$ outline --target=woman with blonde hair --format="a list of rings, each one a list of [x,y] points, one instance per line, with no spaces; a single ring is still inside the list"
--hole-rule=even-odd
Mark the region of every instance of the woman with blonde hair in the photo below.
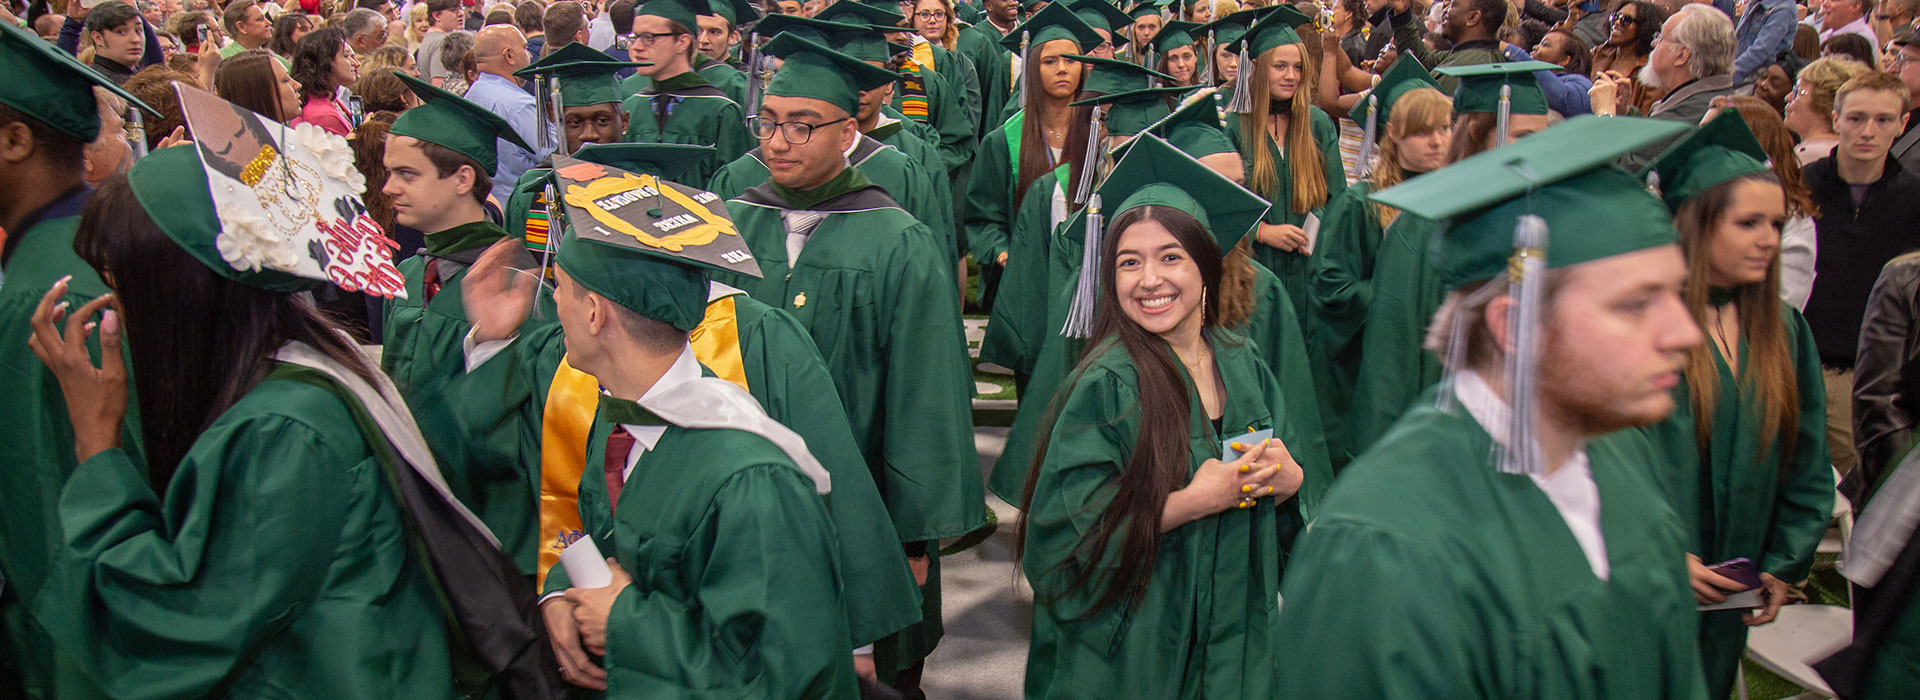
[[[1376,262],[1388,240],[1410,235],[1423,244],[1434,226],[1418,217],[1402,217],[1400,210],[1369,200],[1370,194],[1393,186],[1412,176],[1439,169],[1449,162],[1452,137],[1452,100],[1439,90],[1437,83],[1415,60],[1396,63],[1372,91],[1373,99],[1360,101],[1353,115],[1364,123],[1371,108],[1380,133],[1377,163],[1369,178],[1360,180],[1337,195],[1327,204],[1321,230],[1319,252],[1314,256],[1308,308],[1310,348],[1319,381],[1320,412],[1335,465],[1344,464],[1348,456],[1343,429],[1360,366],[1361,346],[1377,274]]]
[[[427,4],[423,2],[416,2],[408,8],[406,15],[406,29],[404,33],[405,47],[409,54],[413,54],[418,51],[426,33],[431,27]]]
[[[1794,88],[1789,94],[1784,111],[1785,125],[1801,139],[1795,151],[1799,164],[1803,166],[1831,155],[1839,140],[1832,119],[1835,97],[1840,87],[1850,79],[1872,69],[1847,56],[1828,56],[1813,61],[1800,70]]]
[[[1832,511],[1835,490],[1826,441],[1826,395],[1819,358],[1807,321],[1778,297],[1780,236],[1788,208],[1784,189],[1762,160],[1768,156],[1738,114],[1722,114],[1670,149],[1649,170],[1659,175],[1662,198],[1674,212],[1688,271],[1681,299],[1710,341],[1689,348],[1674,395],[1675,412],[1665,421],[1642,429],[1667,459],[1658,461],[1671,504],[1692,536],[1687,556],[1692,592],[1703,609],[1726,603],[1733,594],[1753,590],[1759,597],[1750,603],[1700,613],[1700,654],[1712,698],[1730,696],[1749,628],[1772,621],[1794,584],[1806,579]],[[1725,573],[1740,568],[1759,581],[1742,583]]]
[[[952,0],[918,0],[914,4],[912,13],[908,18],[915,33],[935,44],[949,51],[955,51],[959,33]]]
[[[1241,114],[1228,120],[1228,132],[1246,162],[1248,187],[1274,204],[1254,234],[1255,260],[1276,274],[1298,306],[1306,297],[1315,237],[1307,231],[1328,201],[1347,186],[1337,144],[1338,132],[1329,115],[1312,104],[1316,74],[1313,56],[1296,29],[1313,21],[1289,5],[1281,5],[1254,24],[1240,43],[1241,56],[1251,57],[1251,74],[1236,79],[1236,89],[1246,93],[1233,95],[1232,109]]]

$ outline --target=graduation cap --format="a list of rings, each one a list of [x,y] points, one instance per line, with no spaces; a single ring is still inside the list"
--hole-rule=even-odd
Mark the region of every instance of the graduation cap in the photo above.
[[[768,83],[766,90],[768,95],[820,99],[844,108],[850,116],[859,110],[860,94],[898,80],[897,74],[791,33],[776,36],[762,49],[765,53],[784,59],[784,63]]]
[[[1130,17],[1137,20],[1149,16],[1163,16],[1166,9],[1174,0],[1143,0],[1132,5],[1125,11]]]
[[[1402,56],[1375,84],[1365,99],[1356,106],[1351,118],[1363,124],[1363,135],[1358,158],[1360,177],[1365,178],[1371,170],[1371,161],[1377,142],[1378,126],[1389,119],[1391,107],[1400,97],[1416,89],[1427,88],[1439,89],[1438,83],[1411,53]]]
[[[1162,55],[1171,50],[1194,45],[1203,25],[1181,20],[1173,20],[1167,22],[1148,44],[1153,51]]]
[[[102,87],[126,100],[131,105],[160,117],[159,112],[93,69],[30,32],[10,23],[0,23],[0,74],[16,76],[0,94],[0,102],[83,143],[91,142],[98,137],[100,129],[98,105],[90,88]]]
[[[699,182],[700,169],[707,158],[717,150],[712,146],[689,144],[657,143],[609,143],[585,145],[571,157],[576,159],[609,166],[630,172],[651,174],[676,183]]]
[[[840,0],[829,5],[814,16],[814,19],[850,24],[878,25],[895,28],[892,31],[908,31],[900,26],[907,20],[905,16],[884,6],[876,6],[848,0]],[[885,5],[897,8],[898,3],[888,2]]]
[[[1278,6],[1270,5],[1265,7],[1241,10],[1199,26],[1195,31],[1201,32],[1210,37],[1209,42],[1210,46],[1230,46],[1237,43],[1259,19],[1276,10]]]
[[[709,12],[704,14],[719,16],[726,20],[731,27],[737,27],[754,21],[761,16],[749,0],[708,0]]]
[[[727,271],[759,278],[757,262],[729,218],[720,196],[645,174],[564,156],[554,157],[554,174],[567,222],[558,246],[557,265],[584,287],[640,315],[690,331],[703,319],[710,271]]]
[[[1296,31],[1298,27],[1312,24],[1313,20],[1289,4],[1278,4],[1258,19],[1238,41],[1238,64],[1232,101],[1228,110],[1243,114],[1253,110],[1250,86],[1253,59],[1283,45],[1298,44],[1302,45],[1303,59],[1306,58],[1304,41]]]
[[[1122,60],[1080,55],[1067,55],[1066,58],[1082,62],[1092,69],[1082,84],[1081,90],[1110,95],[1150,88],[1154,80],[1171,81],[1172,76]],[[1097,104],[1092,101],[1088,101],[1078,104]],[[1181,86],[1178,90],[1190,89]]]
[[[1077,55],[1067,56],[1087,64],[1093,68],[1083,84],[1082,91],[1100,93],[1096,97],[1071,103],[1071,106],[1103,106],[1102,110],[1095,110],[1096,118],[1103,121],[1109,134],[1130,136],[1167,115],[1166,96],[1192,90],[1184,86],[1156,87],[1156,83],[1173,80],[1171,76],[1125,61]],[[1098,143],[1089,143],[1096,156]],[[1078,201],[1085,201],[1083,192]]]
[[[502,117],[459,96],[400,71],[392,72],[421,99],[421,104],[405,111],[392,124],[388,133],[405,136],[440,145],[475,160],[487,174],[492,175],[497,167],[497,140],[502,139],[530,151],[534,151]]]
[[[1611,165],[1618,156],[1686,130],[1683,123],[1627,117],[1600,117],[1584,115],[1510,145],[1493,149],[1371,195],[1375,201],[1445,223],[1446,228],[1435,244],[1437,272],[1443,285],[1453,289],[1478,280],[1505,279],[1507,284],[1487,284],[1465,302],[1469,308],[1504,291],[1517,302],[1511,323],[1513,352],[1506,357],[1506,384],[1510,393],[1512,423],[1498,465],[1502,473],[1540,474],[1544,465],[1531,429],[1537,390],[1534,385],[1539,311],[1545,302],[1545,271],[1674,243],[1678,236],[1668,210],[1637,178]],[[1451,373],[1464,367],[1468,314],[1456,314],[1446,366]],[[1562,232],[1548,246],[1549,230]]]
[[[1166,206],[1191,214],[1209,231],[1223,255],[1237,245],[1270,209],[1269,202],[1223,176],[1154,135],[1137,136],[1132,147],[1098,187],[1087,206],[1083,257],[1076,289],[1062,335],[1082,339],[1091,333],[1101,271],[1099,260],[1102,236],[1103,202],[1118,202],[1108,210],[1115,219],[1132,209],[1144,206]]]
[[[1027,21],[1011,31],[1001,41],[1002,45],[1015,51],[1020,59],[1020,65],[1027,65],[1028,51],[1056,40],[1068,40],[1073,42],[1077,49],[1071,53],[1080,54],[1102,44],[1104,40],[1089,25],[1061,3],[1050,3],[1045,7],[1032,14]],[[1025,107],[1029,102],[1027,94],[1033,87],[1022,77],[1019,81],[1018,105]]]
[[[708,0],[646,0],[636,9],[636,16],[652,16],[676,22],[686,29],[693,32],[698,32],[697,16],[703,14],[714,14],[715,9]]]
[[[619,86],[616,74],[625,68],[652,65],[646,62],[620,61],[578,42],[572,42],[515,72],[514,76],[531,79],[542,78],[558,82],[562,107],[577,107],[622,102],[625,96]]]
[[[794,35],[837,50],[862,61],[886,63],[896,51],[896,46],[886,41],[886,34],[899,31],[898,28],[873,26],[862,22],[841,22],[787,15],[771,15],[755,26],[755,32],[762,36]]]
[[[286,269],[286,265],[262,266],[255,269],[243,269],[229,262],[221,251],[223,225],[211,193],[207,172],[192,143],[156,150],[134,163],[127,174],[129,188],[139,203],[165,235],[197,261],[226,279],[273,292],[288,293],[317,289],[324,286],[324,280],[303,276]],[[288,251],[280,249],[271,257],[284,259]],[[273,245],[283,242],[270,239],[259,243]]]
[[[1770,172],[1766,152],[1737,110],[1725,110],[1713,120],[1698,128],[1670,147],[1640,173],[1642,178],[1656,185],[1662,199],[1669,209],[1677,212],[1687,201],[1716,186],[1745,176]]]
[[[1093,28],[1107,32],[1110,38],[1110,43],[1117,48],[1126,44],[1128,40],[1119,33],[1120,29],[1130,26],[1133,20],[1132,16],[1104,0],[1064,0],[1072,12]]]
[[[1238,151],[1226,134],[1219,108],[1219,89],[1205,88],[1188,98],[1164,118],[1143,128],[1140,133],[1153,135],[1165,140],[1179,150],[1195,158]]]
[[[1435,70],[1438,74],[1459,78],[1460,82],[1453,95],[1456,113],[1498,113],[1503,99],[1510,103],[1510,113],[1544,115],[1549,112],[1544,95],[1533,72],[1540,70],[1558,70],[1561,66],[1541,61],[1523,61],[1446,67]]]

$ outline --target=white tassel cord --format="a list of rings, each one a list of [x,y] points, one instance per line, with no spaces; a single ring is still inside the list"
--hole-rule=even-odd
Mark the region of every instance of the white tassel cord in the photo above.
[[[1087,202],[1093,189],[1092,185],[1097,178],[1102,150],[1105,106],[1095,105],[1092,109],[1092,122],[1080,164],[1081,168],[1081,176],[1076,184],[1071,204],[1078,205]]]
[[[1019,63],[1019,73],[1016,77],[1020,85],[1017,104],[1022,109],[1027,108],[1030,103],[1028,94],[1032,88],[1025,76],[1030,72],[1028,64],[1028,56],[1030,36],[1030,31],[1023,31],[1021,36],[1020,49],[1018,53]]]
[[[1518,218],[1514,235],[1515,254],[1510,258],[1508,292],[1515,299],[1514,312],[1509,316],[1508,329],[1513,351],[1508,354],[1506,372],[1512,423],[1504,453],[1497,470],[1505,473],[1536,475],[1544,472],[1544,459],[1534,432],[1534,415],[1538,401],[1537,368],[1541,310],[1544,302],[1547,261],[1548,229],[1544,219],[1529,213]]]
[[[1063,337],[1079,339],[1090,337],[1092,332],[1096,299],[1099,289],[1099,257],[1103,225],[1100,196],[1095,193],[1089,196],[1085,216],[1086,221],[1083,242],[1082,261],[1073,298],[1061,333]]]
[[[1511,111],[1511,85],[1502,85],[1497,107],[1496,136],[1494,143],[1495,148],[1506,145],[1508,141]]]
[[[1367,100],[1368,107],[1362,140],[1357,158],[1358,179],[1364,179],[1370,177],[1373,167],[1372,162],[1376,146],[1379,108],[1379,102],[1377,94],[1369,93]]]
[[[763,76],[760,70],[757,32],[749,32],[746,39],[745,60],[748,82],[745,107],[748,115],[758,115],[763,89]]]
[[[1253,112],[1252,99],[1250,93],[1250,75],[1252,71],[1252,61],[1249,53],[1251,41],[1248,41],[1238,54],[1237,70],[1234,82],[1234,93],[1228,107],[1229,111],[1243,114]]]
[[[536,76],[534,94],[538,119],[535,146],[542,151],[549,151],[553,149],[550,127],[554,122],[553,118],[554,104],[551,98],[552,93],[550,89],[551,81],[550,75],[542,74]]]

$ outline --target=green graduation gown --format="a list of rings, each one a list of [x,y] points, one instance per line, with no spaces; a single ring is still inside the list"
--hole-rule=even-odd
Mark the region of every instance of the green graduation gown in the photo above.
[[[378,458],[354,420],[352,408],[333,392],[304,382],[269,376],[216,418],[184,456],[162,498],[124,449],[102,451],[77,468],[62,495],[59,514],[66,533],[65,551],[35,606],[41,618],[61,620],[50,633],[115,698],[231,697],[235,698],[454,697],[448,622],[426,566],[415,554],[402,507]]]
[[[694,169],[691,179],[704,183],[722,166],[743,154],[757,143],[746,127],[743,108],[700,74],[690,71],[665,80],[657,81],[624,101],[623,108],[629,116],[629,123],[623,142],[692,144],[712,146],[717,150],[702,167]]]
[[[784,310],[805,326],[824,357],[863,454],[902,541],[925,542],[966,534],[985,524],[985,508],[972,432],[970,371],[960,320],[960,308],[941,240],[852,168],[813,191],[796,192],[768,183],[727,202],[730,215],[761,266],[763,280],[721,273],[715,279],[745,290],[764,303]],[[937,568],[923,588],[922,623],[894,638],[891,655],[898,663],[882,675],[911,666],[932,650],[941,634]],[[797,259],[789,260],[782,212],[801,209],[830,213],[817,224]]]
[[[705,56],[694,71],[723,91],[727,97],[744,110],[747,104],[748,79],[746,73],[734,65]]]
[[[1764,572],[1792,585],[1805,580],[1832,512],[1835,489],[1827,448],[1824,380],[1810,331],[1802,315],[1788,304],[1781,304],[1798,391],[1799,413],[1792,454],[1783,454],[1780,436],[1761,436],[1763,417],[1754,405],[1745,336],[1739,339],[1741,374],[1738,378],[1715,352],[1718,380],[1709,448],[1703,455],[1696,440],[1697,420],[1685,381],[1674,390],[1675,412],[1665,421],[1643,429],[1666,456],[1659,473],[1672,505],[1691,535],[1687,548],[1709,565],[1742,556],[1751,560]],[[1738,610],[1700,612],[1700,647],[1711,698],[1729,697],[1746,643],[1747,629]]]
[[[669,425],[654,447],[641,455],[624,482],[618,504],[610,504],[604,475],[592,469],[581,482],[579,505],[586,532],[632,576],[632,583],[617,596],[607,621],[606,667],[609,698],[791,698],[801,700],[857,697],[841,572],[836,564],[833,525],[812,483],[777,446],[752,433],[727,429],[692,429]],[[589,440],[587,464],[604,464],[607,440],[616,422],[639,423],[650,414],[632,402],[602,396]],[[564,591],[570,583],[563,567],[555,565],[547,580],[547,591]]]
[[[1308,282],[1312,274],[1312,256],[1272,248],[1255,241],[1254,258],[1280,278],[1302,314],[1308,311],[1305,305],[1310,297]],[[1316,106],[1310,109],[1312,132],[1319,151],[1330,203],[1347,186],[1338,145],[1338,129],[1327,115]],[[1291,156],[1270,142],[1266,145],[1273,157],[1278,177],[1276,185],[1271,191],[1256,192],[1274,204],[1262,222],[1268,224],[1288,224],[1305,227],[1307,214],[1320,214],[1324,207],[1306,212],[1294,212],[1291,205],[1292,189],[1289,160]],[[1226,121],[1226,132],[1239,152],[1246,153],[1247,134],[1242,133],[1241,119],[1234,115]],[[1252,158],[1246,158],[1247,180],[1251,184]],[[1321,247],[1316,242],[1316,254]]]
[[[853,437],[827,371],[805,330],[788,315],[739,293],[724,297],[733,301],[741,368],[750,393],[770,417],[798,433],[834,481],[830,502],[840,570],[844,574],[852,647],[864,645],[911,625],[920,618],[921,600],[900,550],[900,541]],[[547,546],[537,528],[542,456],[543,422],[553,379],[566,352],[559,325],[527,330],[506,358],[482,363],[449,388],[449,403],[460,408],[455,416],[489,464],[511,465],[513,473],[500,477],[516,486],[502,489],[502,502],[510,492],[525,513],[521,518],[527,531],[513,539],[530,542],[525,553],[515,551],[516,557],[534,558],[534,548]],[[710,314],[720,300],[709,302]],[[495,532],[505,543],[508,534]]]
[[[1618,698],[1699,700],[1704,697],[1694,636],[1696,629],[1683,556],[1687,536],[1648,468],[1658,454],[1638,432],[1615,433],[1585,445],[1600,500],[1600,520],[1610,571],[1607,581],[1597,578],[1559,511],[1529,476],[1497,473],[1488,460],[1495,442],[1462,405],[1442,412],[1429,391],[1381,442],[1347,467],[1295,548],[1289,565],[1301,573],[1283,584],[1279,697],[1536,699],[1541,700]]]
[[[1388,227],[1373,268],[1371,294],[1362,331],[1359,354],[1364,360],[1357,370],[1343,437],[1348,461],[1367,450],[1412,404],[1416,396],[1442,378],[1444,370],[1438,358],[1422,348],[1427,328],[1447,293],[1428,261],[1432,239],[1440,230],[1438,223],[1405,212]]]
[[[848,156],[848,162],[884,190],[909,213],[944,239],[947,250],[955,248],[948,183],[942,170],[931,170],[899,151],[863,134]],[[707,190],[725,199],[735,198],[750,188],[768,182],[770,173],[763,161],[760,147],[756,147],[719,170],[707,185]]]
[[[1324,464],[1309,466],[1299,494],[1278,504],[1266,498],[1250,509],[1229,509],[1163,533],[1145,592],[1137,605],[1090,609],[1104,590],[1099,585],[1068,592],[1072,580],[1087,567],[1101,572],[1116,566],[1117,542],[1096,562],[1073,555],[1108,507],[1139,436],[1141,415],[1137,372],[1125,347],[1109,340],[1078,372],[1066,391],[1035,483],[1022,565],[1036,595],[1025,690],[1027,698],[1271,698],[1283,638],[1276,632],[1280,611],[1277,597],[1290,546],[1312,516],[1312,507],[1332,480]],[[1210,459],[1221,458],[1221,441],[1244,431],[1273,428],[1277,436],[1288,434],[1289,417],[1279,384],[1248,342],[1228,331],[1215,331],[1209,337],[1226,400],[1221,420],[1226,434],[1217,433],[1182,368],[1189,408],[1189,475]]]
[[[979,118],[975,130],[976,135],[982,138],[1001,124],[1000,117],[1012,95],[1013,83],[1012,60],[1013,53],[999,44],[1005,36],[984,19],[960,30],[956,43],[956,50],[971,62],[979,79],[980,87]]]
[[[1063,172],[1058,167],[1036,179],[1029,188],[1013,220],[1008,247],[1008,261],[1001,276],[999,289],[980,348],[979,360],[1008,368],[1020,375],[1031,375],[1045,336],[1060,329],[1043,325],[1051,316],[1048,309],[1055,288],[1050,284],[1053,271],[1050,252],[1056,226],[1063,223],[1054,220],[1053,200]],[[1079,264],[1077,260],[1072,265],[1077,270]]]
[[[1308,305],[1312,342],[1310,349],[1318,381],[1319,404],[1336,468],[1348,460],[1343,438],[1344,419],[1351,406],[1355,379],[1361,363],[1361,338],[1372,293],[1373,269],[1384,235],[1377,207],[1367,199],[1373,184],[1364,180],[1342,191],[1328,203],[1319,233],[1318,254],[1313,257]]]
[[[77,465],[73,452],[74,438],[64,398],[55,378],[27,346],[31,315],[48,289],[61,277],[72,275],[64,301],[73,310],[109,291],[93,268],[79,258],[72,247],[81,209],[91,190],[79,186],[23,221],[13,236],[14,249],[4,266],[4,285],[0,285],[0,337],[9,338],[8,350],[0,353],[0,392],[9,398],[0,404],[0,419],[8,428],[0,449],[0,529],[0,631],[7,645],[0,657],[0,690],[6,690],[5,678],[17,675],[28,698],[93,698],[105,696],[74,660],[56,648],[27,604],[40,589],[62,544],[57,509],[62,486]],[[122,439],[129,452],[138,454],[137,401],[132,401]]]

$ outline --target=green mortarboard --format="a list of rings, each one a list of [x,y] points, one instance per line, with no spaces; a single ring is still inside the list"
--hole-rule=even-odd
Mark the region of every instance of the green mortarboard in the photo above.
[[[1168,116],[1167,96],[1193,90],[1185,86],[1157,87],[1105,94],[1090,99],[1073,102],[1070,106],[1107,105],[1103,119],[1109,134],[1130,136],[1139,133],[1147,127]]]
[[[1391,107],[1397,99],[1409,92],[1422,88],[1439,89],[1438,83],[1410,52],[1401,56],[1373,87],[1369,97],[1378,97],[1374,100],[1362,99],[1349,116],[1354,121],[1360,124],[1366,124],[1370,104],[1377,103],[1379,109],[1375,123],[1385,125],[1390,118]]]
[[[1515,228],[1523,214],[1541,217],[1551,231],[1546,255],[1548,267],[1562,267],[1673,243],[1677,236],[1668,209],[1648,192],[1644,182],[1610,165],[1618,156],[1687,130],[1684,123],[1638,118],[1583,115],[1504,147],[1489,150],[1372,195],[1373,200],[1426,218],[1446,221],[1448,226],[1436,246],[1440,279],[1448,289],[1503,273],[1514,251]]]
[[[0,89],[0,102],[84,143],[96,140],[100,130],[98,105],[91,90],[94,86],[103,87],[138,107],[158,116],[159,112],[124,90],[102,75],[36,35],[10,23],[0,24],[0,74],[16,76],[5,89]]]
[[[1311,25],[1314,21],[1290,4],[1279,4],[1255,22],[1241,39],[1250,46],[1249,55],[1257,57],[1279,46],[1305,42],[1296,31],[1299,26]]]
[[[1128,40],[1118,31],[1131,25],[1132,17],[1105,0],[1065,0],[1072,11],[1092,28],[1106,31],[1111,38],[1110,42],[1116,47],[1123,46]]]
[[[1238,11],[1200,26],[1193,30],[1198,33],[1210,35],[1214,46],[1230,46],[1238,42],[1257,21],[1276,10],[1277,6],[1271,6]]]
[[[1152,49],[1163,56],[1168,51],[1182,47],[1194,45],[1202,25],[1180,20],[1173,20],[1167,22],[1149,43]]]
[[[1766,152],[1738,111],[1729,109],[1671,146],[1641,173],[1644,179],[1650,174],[1656,176],[1661,198],[1668,208],[1677,212],[1683,204],[1708,189],[1743,176],[1770,172]]]
[[[1148,89],[1156,78],[1167,83],[1173,80],[1172,76],[1126,61],[1081,55],[1068,55],[1064,57],[1082,62],[1092,69],[1082,83],[1081,90],[1109,95]],[[1086,104],[1099,104],[1089,100]]]
[[[1166,140],[1177,149],[1195,158],[1238,151],[1226,134],[1220,111],[1219,90],[1207,88],[1187,99],[1163,119],[1146,127],[1141,133],[1151,134]]]
[[[389,133],[405,136],[440,145],[473,159],[491,176],[497,168],[497,140],[502,139],[529,151],[534,151],[503,118],[459,96],[399,71],[393,71],[421,100],[421,104],[405,111],[390,127]]]
[[[1032,11],[1034,7],[1042,2],[1048,2],[1051,0],[1020,0],[1020,7],[1024,10]]]
[[[1210,1],[1208,0],[1182,0],[1183,7],[1189,10],[1200,5],[1204,1]]]
[[[835,35],[865,31],[869,25],[857,18],[846,18],[853,21],[843,22],[781,14],[773,14],[759,21],[754,27],[754,33],[762,37],[770,38],[783,33],[789,33],[824,44],[831,44]]]
[[[605,144],[587,144],[573,154],[573,158],[614,167],[631,172],[652,174],[675,183],[699,182],[699,170],[716,149],[705,145],[661,143],[609,143]]]
[[[616,74],[624,68],[651,65],[644,62],[618,61],[606,54],[578,42],[573,42],[515,72],[515,76],[530,79],[539,75],[550,75],[558,81],[563,107],[579,107],[609,103],[621,103],[626,96],[619,86]]]
[[[216,211],[208,175],[193,143],[153,150],[148,156],[138,159],[127,173],[128,186],[136,199],[165,235],[195,259],[224,278],[272,292],[289,293],[322,288],[324,282],[264,266],[254,270],[237,269],[225,259],[218,247],[223,224]]]
[[[636,9],[636,16],[655,16],[678,23],[691,32],[698,32],[697,14],[711,14],[715,11],[709,4],[709,0],[646,0]]]
[[[1016,52],[1037,48],[1051,41],[1064,39],[1073,41],[1077,48],[1073,53],[1081,53],[1099,46],[1104,40],[1090,26],[1062,3],[1053,2],[1032,15],[1026,22],[1017,27],[1001,40],[1002,45]],[[1027,38],[1026,46],[1022,46],[1022,36]]]
[[[708,0],[710,12],[704,14],[715,15],[727,20],[730,25],[736,28],[743,24],[752,22],[761,16],[749,0]]]
[[[907,20],[902,14],[890,9],[848,0],[840,0],[829,5],[814,16],[814,19],[849,24],[880,25],[895,28],[895,31],[908,31],[899,27]],[[897,3],[888,2],[887,6],[898,7]]]
[[[1561,66],[1539,61],[1524,61],[1449,67],[1437,69],[1436,73],[1459,78],[1460,82],[1453,97],[1456,113],[1497,113],[1502,86],[1510,86],[1510,113],[1543,115],[1549,112],[1543,92],[1534,76],[1534,70],[1558,70]]]
[[[766,86],[766,95],[820,99],[841,107],[850,115],[858,112],[861,93],[893,82],[899,78],[894,72],[871,65],[862,60],[836,51],[822,44],[788,33],[776,37],[765,45],[763,53],[784,59],[783,64]]]
[[[1148,16],[1160,16],[1173,0],[1143,0],[1132,5],[1126,11],[1131,18],[1138,19]]]
[[[567,225],[558,245],[557,264],[584,287],[640,315],[690,332],[704,318],[709,271],[730,271],[759,278],[759,267],[729,218],[723,202],[717,195],[642,174],[558,155],[554,159],[558,198],[564,203]]]

